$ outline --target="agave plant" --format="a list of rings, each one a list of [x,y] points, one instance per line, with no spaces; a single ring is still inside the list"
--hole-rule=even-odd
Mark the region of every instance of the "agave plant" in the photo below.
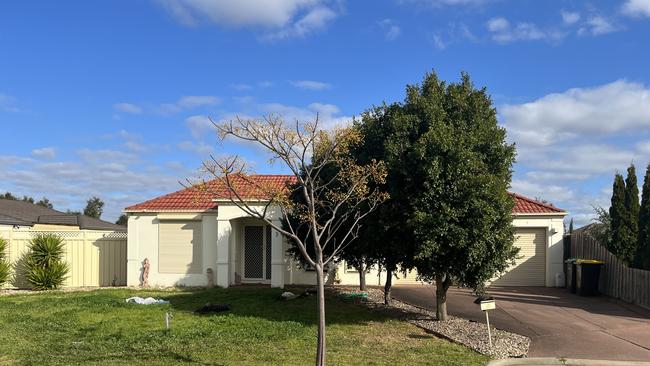
[[[26,278],[34,288],[39,290],[56,289],[62,286],[66,278],[69,271],[69,266],[63,260],[65,251],[63,239],[59,236],[54,234],[39,234],[29,242],[29,252],[26,261]]]
[[[0,286],[4,284],[8,281],[10,277],[11,267],[9,262],[6,256],[6,249],[8,244],[6,240],[0,237]]]

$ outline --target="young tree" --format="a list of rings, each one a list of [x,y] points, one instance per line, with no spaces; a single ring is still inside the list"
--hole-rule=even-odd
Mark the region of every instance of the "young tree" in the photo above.
[[[624,202],[626,211],[625,216],[625,224],[628,228],[627,233],[628,236],[625,239],[624,250],[622,257],[625,262],[630,264],[633,262],[638,240],[639,214],[640,208],[639,203],[637,179],[636,174],[635,167],[632,163],[627,170],[627,175],[625,183],[625,200]]]
[[[83,214],[86,216],[93,217],[99,219],[103,212],[104,203],[99,197],[93,196],[87,201],[87,205],[84,209]]]
[[[585,231],[607,247],[611,240],[611,218],[608,210],[600,206],[592,206],[596,216],[593,220],[595,222],[587,228]]]
[[[574,226],[574,221],[572,217],[570,220],[568,231],[569,235],[570,234],[573,232]]]
[[[247,167],[236,157],[205,162],[204,167],[210,175],[222,181],[226,188],[226,198],[252,217],[262,220],[293,242],[299,249],[305,261],[315,269],[317,280],[318,326],[316,365],[326,365],[326,349],[324,271],[327,265],[336,259],[338,254],[357,237],[360,221],[386,199],[386,194],[376,188],[384,182],[386,175],[383,163],[375,161],[362,165],[350,158],[349,149],[360,142],[360,134],[353,129],[338,129],[330,132],[319,129],[318,118],[312,123],[296,122],[292,128],[278,116],[269,116],[259,120],[238,118],[232,122],[214,123],[221,139],[232,137],[255,144],[269,152],[272,160],[280,162],[292,173],[296,181],[289,192],[272,187],[260,185],[250,178]],[[242,184],[252,186],[264,194],[266,201],[251,203],[241,196],[237,187]],[[269,218],[270,210],[278,210],[288,226],[278,225]],[[323,180],[320,171],[332,166],[337,166],[337,173],[329,180]],[[300,192],[302,200],[291,200],[291,192]],[[301,226],[307,227],[309,239],[299,234]],[[296,224],[292,223],[291,217],[301,218]],[[221,197],[225,192],[213,192]],[[200,187],[209,187],[203,183]]]
[[[508,192],[512,174],[512,165],[515,159],[515,146],[506,142],[506,130],[497,124],[496,111],[485,89],[476,89],[467,74],[462,74],[461,82],[447,84],[432,73],[427,75],[421,85],[409,86],[403,108],[410,119],[421,120],[426,128],[414,145],[408,159],[414,163],[411,171],[412,185],[404,188],[412,195],[414,211],[410,219],[416,238],[417,247],[414,264],[421,278],[436,283],[437,319],[443,321],[447,319],[447,291],[453,283],[463,286],[478,288],[513,263],[518,250],[514,245],[514,229],[512,222],[513,198]]]
[[[44,197],[35,204],[46,208],[53,209],[53,205],[49,200],[48,198]]]
[[[356,239],[354,243],[346,246],[339,251],[337,257],[332,260],[338,265],[339,260],[344,260],[347,265],[351,265],[359,272],[360,283],[359,287],[361,291],[366,291],[366,284],[365,277],[368,267],[375,263],[369,252],[369,247],[365,241]],[[289,224],[297,228],[296,234],[301,237],[305,238],[307,243],[306,247],[311,255],[315,254],[309,233],[311,228],[307,225],[301,225],[302,220],[299,215],[289,215],[289,222],[282,223],[287,230]],[[319,173],[321,181],[329,182],[325,190],[334,193],[341,188],[340,183],[336,179],[336,175],[339,174],[339,167],[332,165],[323,168]],[[299,245],[293,241],[289,241],[290,245],[289,254],[303,266],[307,266],[308,264],[301,252]],[[302,192],[294,190],[291,194],[291,200],[300,205],[305,204],[304,198]],[[334,241],[341,241],[346,233],[347,229],[343,227],[338,232],[338,236],[330,239]],[[327,211],[322,212],[318,212],[318,217],[322,220],[327,219]],[[333,248],[324,251],[325,258],[331,257]],[[352,155],[347,158],[352,159]],[[319,222],[320,226],[324,222]],[[325,195],[329,194],[324,192]]]
[[[638,240],[634,264],[636,268],[650,270],[650,163],[647,167],[643,183],[641,203],[639,214]]]
[[[608,243],[608,248],[613,254],[622,259],[624,258],[625,246],[626,241],[630,237],[626,223],[627,211],[625,205],[625,182],[622,175],[617,173],[614,180],[612,193],[611,204],[609,211],[610,217],[610,240]]]

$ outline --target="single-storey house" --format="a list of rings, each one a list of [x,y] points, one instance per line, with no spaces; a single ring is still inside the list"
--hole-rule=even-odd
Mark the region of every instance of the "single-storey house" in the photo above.
[[[19,200],[0,199],[0,229],[26,230],[43,231],[74,231],[85,230],[126,232],[126,227],[92,217],[74,213],[66,213],[25,201]]]
[[[188,188],[133,205],[124,210],[128,217],[128,251],[127,280],[129,287],[142,284],[144,260],[148,262],[147,284],[155,286],[204,286],[210,283],[223,287],[247,283],[266,284],[275,287],[297,284],[315,284],[315,273],[303,268],[287,254],[288,244],[284,237],[260,220],[251,217],[218,192],[226,192],[222,182],[214,180],[207,183],[207,189],[199,190]],[[566,212],[553,206],[513,193],[512,196],[516,203],[513,212],[513,222],[517,232],[516,245],[521,248],[519,259],[503,276],[493,281],[493,285],[554,286],[556,273],[562,272],[562,237],[564,229],[563,220]],[[330,277],[330,281],[343,284],[358,284],[358,273],[342,262]],[[262,207],[263,198],[255,188],[243,182],[238,185],[239,194],[252,206]],[[257,175],[249,177],[260,185],[278,184],[283,186],[294,177],[283,175]],[[374,270],[367,275],[368,284],[382,284],[386,273]],[[416,282],[417,273],[409,273],[406,277],[397,279],[395,283]],[[279,224],[281,217],[278,212],[269,212],[269,218]]]

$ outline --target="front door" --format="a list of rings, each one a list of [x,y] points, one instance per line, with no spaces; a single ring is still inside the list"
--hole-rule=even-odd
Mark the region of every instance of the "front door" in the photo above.
[[[271,273],[271,267],[270,263],[271,257],[271,242],[270,227],[266,227],[261,226],[244,226],[243,261],[244,268],[243,269],[244,274],[243,281],[250,282],[265,283],[270,281]]]

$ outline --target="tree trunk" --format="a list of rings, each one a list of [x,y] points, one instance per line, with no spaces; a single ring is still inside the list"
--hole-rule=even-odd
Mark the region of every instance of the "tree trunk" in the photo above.
[[[359,266],[356,268],[359,274],[359,287],[360,291],[366,291],[366,268],[363,262],[361,262]]]
[[[437,320],[441,321],[445,321],[448,319],[447,312],[447,292],[451,282],[446,275],[435,276],[436,288],[436,314]]]
[[[326,366],[326,345],[325,312],[325,302],[324,277],[323,264],[316,265],[317,279],[317,294],[318,328],[317,347],[316,366]]]
[[[392,303],[391,291],[392,287],[392,282],[393,272],[392,270],[387,268],[386,280],[384,290],[384,304],[387,305],[391,305]]]

